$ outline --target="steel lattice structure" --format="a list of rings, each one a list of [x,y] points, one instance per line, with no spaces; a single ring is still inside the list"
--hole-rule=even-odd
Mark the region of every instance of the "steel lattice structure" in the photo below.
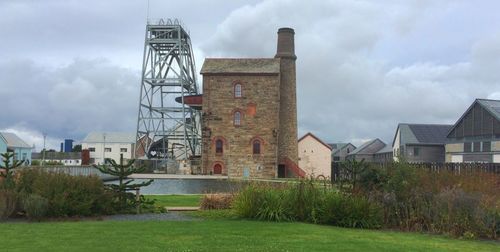
[[[138,158],[154,160],[173,160],[177,161],[186,160],[200,153],[200,112],[192,108],[184,103],[184,97],[199,94],[196,79],[196,72],[194,58],[189,34],[183,28],[178,20],[162,20],[152,22],[148,21],[146,29],[139,108],[137,123],[136,154]]]

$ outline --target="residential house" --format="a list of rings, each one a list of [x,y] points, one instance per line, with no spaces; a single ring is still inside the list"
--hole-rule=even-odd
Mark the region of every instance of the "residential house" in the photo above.
[[[135,133],[121,132],[90,132],[81,142],[82,146],[82,150],[88,150],[90,155],[90,164],[103,164],[105,159],[113,159],[118,162],[122,153],[124,159],[130,159],[135,158],[134,151],[135,150],[136,134]]]
[[[418,163],[441,163],[445,162],[445,144],[447,140],[446,136],[453,125],[431,124],[416,124],[400,123],[397,128],[392,145],[393,158],[396,162],[400,158],[404,158],[407,162]]]
[[[374,154],[373,158],[373,162],[382,164],[384,163],[388,163],[393,161],[393,151],[392,146],[388,145],[385,146],[385,147],[375,153]]]
[[[447,135],[448,140],[445,147],[446,162],[477,162],[500,163],[500,100],[476,99],[452,127]]]
[[[0,154],[6,153],[7,151],[7,140],[2,136],[4,135],[0,134]],[[3,165],[3,161],[1,157],[0,158],[0,165]]]
[[[0,135],[2,135],[3,140],[1,142],[5,141],[6,142],[7,152],[13,152],[14,154],[14,160],[24,160],[24,165],[30,165],[32,160],[32,147],[25,142],[15,134],[14,133],[6,132],[1,132]]]
[[[332,150],[330,146],[317,137],[311,133],[307,133],[302,137],[298,141],[298,153],[299,159],[298,163],[300,168],[306,172],[306,176],[315,178],[321,175],[327,177],[331,177],[331,154]]]
[[[384,142],[377,138],[372,140],[371,140],[364,143],[346,156],[346,160],[356,160],[358,161],[365,160],[365,162],[375,162],[375,154],[384,148],[386,145]]]
[[[357,147],[350,143],[330,143],[332,144],[328,144],[332,149],[332,161],[335,162],[340,162],[345,161],[345,157],[351,152],[356,149],[356,148]]]

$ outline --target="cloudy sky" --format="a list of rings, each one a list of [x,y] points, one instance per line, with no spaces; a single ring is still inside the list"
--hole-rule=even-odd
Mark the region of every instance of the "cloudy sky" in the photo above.
[[[357,144],[375,137],[391,142],[398,122],[423,123],[454,123],[476,98],[500,99],[500,1],[380,0],[375,1],[349,0],[318,1],[314,0],[224,1],[203,0],[193,1],[175,1],[149,0],[149,18],[180,18],[190,32],[198,71],[205,57],[274,57],[276,42],[276,32],[279,27],[292,27],[296,30],[297,84],[299,135],[311,131],[327,142],[349,141]],[[15,132],[39,149],[43,144],[42,132],[48,133],[48,147],[57,148],[62,138],[81,140],[89,131],[135,131],[145,27],[148,11],[147,0],[80,0],[0,0],[0,129]]]

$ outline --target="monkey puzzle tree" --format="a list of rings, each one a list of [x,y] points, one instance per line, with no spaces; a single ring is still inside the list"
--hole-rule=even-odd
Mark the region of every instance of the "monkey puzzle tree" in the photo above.
[[[4,181],[3,186],[6,188],[12,188],[15,186],[14,177],[14,169],[20,166],[24,163],[24,160],[14,160],[14,153],[10,152],[8,152],[1,154],[1,156],[4,164],[0,165],[0,169],[2,169],[5,171],[0,171],[0,177],[4,177]],[[12,163],[11,165],[11,161],[12,159]]]
[[[103,173],[115,176],[118,178],[118,184],[107,184],[108,188],[116,194],[119,210],[126,210],[130,208],[138,206],[145,203],[149,204],[143,196],[136,198],[134,194],[130,191],[136,191],[142,187],[150,185],[153,181],[152,179],[141,183],[132,183],[135,179],[127,179],[128,176],[135,173],[139,173],[145,170],[145,166],[134,166],[136,159],[131,159],[124,163],[123,154],[121,154],[119,163],[112,159],[107,159],[111,166],[105,164],[100,166],[92,165]]]

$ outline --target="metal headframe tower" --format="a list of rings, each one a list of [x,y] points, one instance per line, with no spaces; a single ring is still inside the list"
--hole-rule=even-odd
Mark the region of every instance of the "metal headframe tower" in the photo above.
[[[200,153],[200,111],[192,108],[185,103],[185,97],[199,94],[196,79],[196,72],[193,52],[189,35],[178,20],[161,20],[148,21],[146,29],[139,108],[137,123],[136,154],[138,158],[163,161],[172,160],[179,161],[188,159]]]

